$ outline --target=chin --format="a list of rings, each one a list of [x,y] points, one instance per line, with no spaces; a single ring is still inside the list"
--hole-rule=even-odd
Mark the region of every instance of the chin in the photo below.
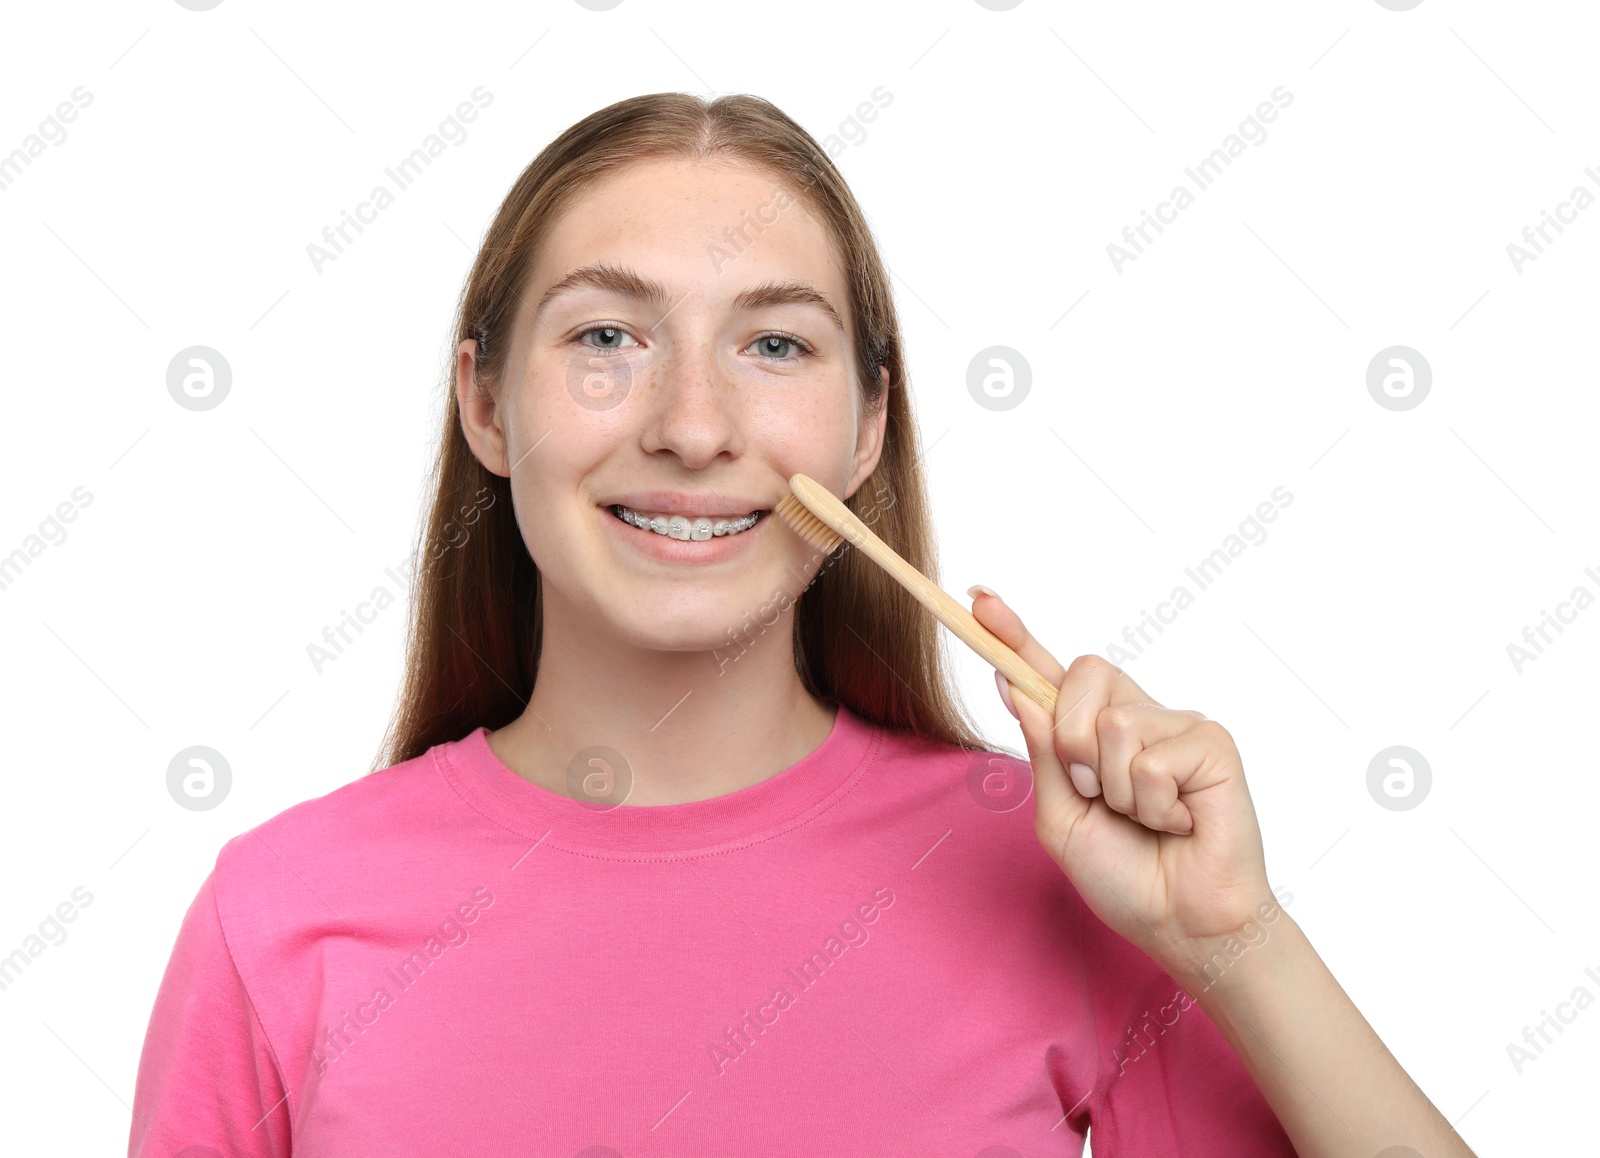
[[[731,582],[686,585],[675,590],[663,585],[653,597],[627,602],[619,607],[628,622],[618,625],[635,645],[673,651],[743,650],[759,639],[770,640],[778,633],[787,638],[791,630],[792,610],[805,587],[793,574],[765,565]]]
[[[732,638],[744,639],[741,615],[729,614],[716,616],[686,615],[680,620],[656,616],[651,622],[619,625],[619,635],[632,645],[642,649],[672,652],[704,652],[735,647]],[[761,630],[758,624],[751,630]]]

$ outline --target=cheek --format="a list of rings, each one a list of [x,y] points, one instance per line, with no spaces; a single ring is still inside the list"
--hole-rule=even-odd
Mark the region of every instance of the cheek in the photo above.
[[[630,433],[633,394],[644,387],[637,381],[623,382],[623,375],[609,373],[589,376],[580,365],[571,369],[553,359],[550,365],[524,382],[518,396],[512,422],[517,435],[510,457],[517,474],[527,469],[529,474],[554,481],[571,481],[610,453]]]
[[[797,471],[840,489],[846,482],[858,432],[855,395],[849,383],[826,380],[810,380],[788,384],[770,385],[751,391],[751,404],[744,409],[748,447],[764,457],[786,478]]]
[[[855,444],[856,427],[849,415],[818,402],[791,410],[765,432],[765,456],[785,480],[795,473],[802,473],[839,492],[847,484]]]
[[[562,375],[526,382],[511,423],[516,434],[510,445],[511,484],[519,526],[530,554],[542,571],[562,572],[573,554],[574,532],[595,509],[583,509],[578,497],[584,480],[614,449],[619,437],[620,416],[613,412],[588,410],[578,405],[568,396]]]

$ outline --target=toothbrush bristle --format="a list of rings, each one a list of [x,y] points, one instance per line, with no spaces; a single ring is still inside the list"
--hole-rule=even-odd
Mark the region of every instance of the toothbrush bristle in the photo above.
[[[773,509],[787,525],[811,545],[829,553],[843,541],[843,537],[836,532],[804,506],[794,494],[789,493]]]

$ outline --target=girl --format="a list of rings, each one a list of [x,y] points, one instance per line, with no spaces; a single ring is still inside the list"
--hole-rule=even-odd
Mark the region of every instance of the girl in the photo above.
[[[1117,1155],[1468,1155],[1469,1151],[1378,1040],[1271,892],[1239,757],[1226,729],[1196,712],[1169,710],[1097,656],[1060,665],[998,596],[977,587],[973,613],[1060,689],[1055,719],[999,682],[1028,748],[1027,762],[984,745],[953,693],[933,618],[852,549],[820,554],[770,514],[796,471],[826,484],[912,564],[932,576],[934,554],[897,319],[886,272],[860,208],[814,139],[767,101],[660,94],[621,101],[571,126],[524,170],[495,217],[460,300],[452,391],[416,582],[405,690],[378,769],[228,841],[187,913],[156,1001],[138,1073],[130,1155],[918,1155],[1080,1154]]]

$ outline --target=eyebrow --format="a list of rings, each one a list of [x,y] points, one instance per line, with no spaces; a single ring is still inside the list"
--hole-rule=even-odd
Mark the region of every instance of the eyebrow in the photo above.
[[[673,298],[663,283],[621,266],[602,263],[579,267],[569,273],[545,291],[535,308],[535,317],[542,315],[547,305],[559,295],[581,288],[595,288],[611,294],[653,304],[667,312],[673,306]],[[737,313],[780,305],[809,305],[827,314],[841,333],[846,331],[840,315],[826,296],[809,283],[795,280],[773,280],[741,292],[733,300],[732,307]]]

